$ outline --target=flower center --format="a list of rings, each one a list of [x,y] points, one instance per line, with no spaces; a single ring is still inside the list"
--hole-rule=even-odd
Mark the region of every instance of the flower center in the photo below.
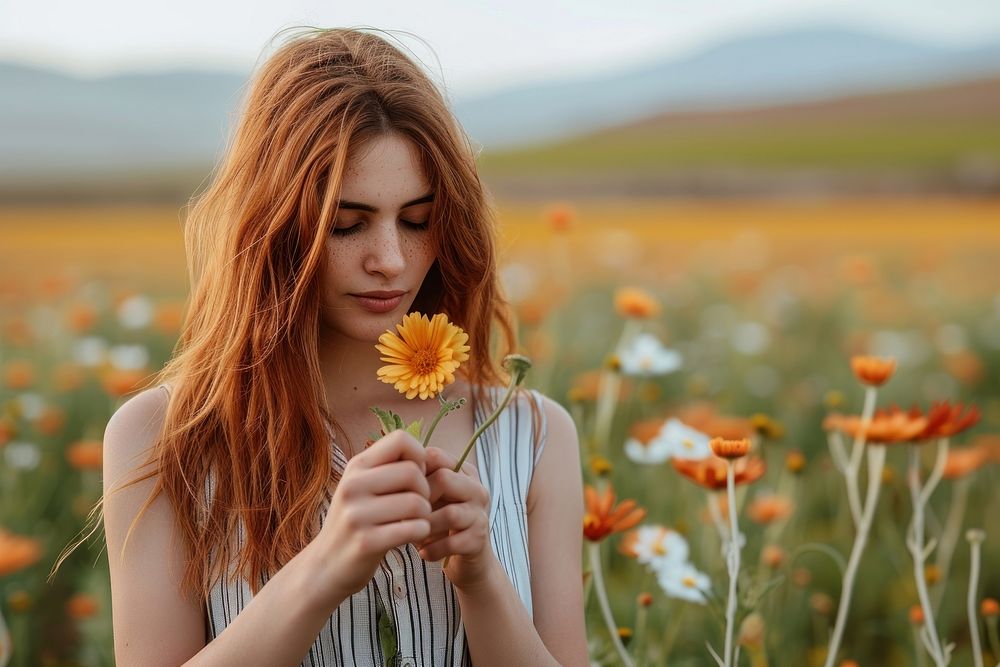
[[[695,588],[695,580],[691,576],[687,576],[682,579],[682,584],[687,587],[691,588]]]
[[[436,350],[426,349],[422,349],[416,351],[413,355],[410,362],[412,366],[419,375],[427,375],[431,374],[436,370],[438,363],[438,356]]]

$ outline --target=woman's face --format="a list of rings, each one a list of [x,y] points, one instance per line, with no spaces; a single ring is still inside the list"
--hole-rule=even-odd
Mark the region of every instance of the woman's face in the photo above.
[[[393,328],[409,310],[436,255],[431,243],[428,225],[433,194],[420,166],[416,147],[406,138],[393,134],[372,139],[349,156],[343,181],[338,215],[329,239],[321,322],[328,335],[374,343],[385,330]]]

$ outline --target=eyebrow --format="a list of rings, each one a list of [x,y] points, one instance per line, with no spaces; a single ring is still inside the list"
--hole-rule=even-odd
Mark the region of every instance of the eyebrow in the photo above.
[[[373,213],[378,213],[378,208],[368,204],[344,200],[340,200],[338,205],[340,209],[351,210],[360,210]],[[404,203],[401,208],[405,208],[419,204],[432,202],[434,198],[434,193],[432,192],[415,199]]]

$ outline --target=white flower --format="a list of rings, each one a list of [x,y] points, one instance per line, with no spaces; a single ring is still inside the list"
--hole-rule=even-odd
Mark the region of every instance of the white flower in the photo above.
[[[670,443],[657,437],[644,444],[636,438],[629,438],[624,445],[624,451],[628,459],[637,464],[650,465],[656,465],[666,461],[672,456],[672,448]]]
[[[129,329],[140,329],[146,327],[151,323],[154,313],[154,305],[151,299],[143,295],[134,295],[124,300],[118,308],[117,315],[120,323],[125,327]]]
[[[21,416],[27,420],[32,421],[40,417],[46,407],[46,403],[42,396],[36,393],[30,392],[25,392],[18,395],[16,400]]]
[[[655,571],[676,563],[683,563],[687,561],[689,550],[687,542],[679,533],[664,526],[652,524],[638,527],[630,537],[627,547],[623,544],[623,549],[627,548],[640,563],[650,565]]]
[[[694,460],[707,458],[713,455],[709,445],[710,439],[707,435],[688,426],[676,418],[672,418],[665,422],[656,438],[667,443],[673,457],[685,460]]]
[[[33,443],[27,442],[10,442],[4,448],[4,457],[7,464],[12,468],[23,470],[31,470],[37,467],[40,461],[40,451],[38,446]]]
[[[76,362],[83,366],[90,367],[100,366],[105,360],[107,353],[107,345],[104,339],[94,336],[88,336],[77,341],[74,345],[73,357]]]
[[[120,370],[134,370],[143,369],[147,366],[149,359],[149,354],[145,346],[138,344],[131,345],[119,345],[112,347],[109,353],[110,363],[116,368]]]
[[[697,570],[694,566],[687,562],[673,563],[657,571],[657,580],[661,587],[668,596],[702,604],[706,602],[706,592],[710,591],[711,581],[707,575]]]
[[[644,333],[635,337],[618,355],[620,360],[622,373],[626,375],[639,376],[650,376],[663,375],[675,371],[681,367],[682,363],[681,355],[677,351],[664,347],[657,337],[651,334]]]

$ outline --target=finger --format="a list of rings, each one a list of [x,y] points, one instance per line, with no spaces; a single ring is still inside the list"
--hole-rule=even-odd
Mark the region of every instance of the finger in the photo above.
[[[356,490],[366,494],[376,495],[401,492],[409,490],[428,498],[430,493],[430,485],[425,475],[413,461],[406,460],[382,464],[370,469],[363,470],[352,480],[357,486]]]
[[[429,524],[426,519],[420,518],[388,523],[370,529],[364,540],[362,550],[367,553],[383,553],[392,548],[423,540],[429,533]]]
[[[356,530],[364,529],[372,526],[418,518],[429,519],[432,512],[430,504],[424,496],[411,492],[393,494],[373,497],[361,502],[355,503],[343,509],[343,516],[349,528]]]
[[[368,448],[351,458],[348,464],[358,467],[371,468],[382,464],[400,460],[413,460],[425,473],[425,450],[413,436],[402,430],[396,430],[379,439]]]
[[[436,505],[441,502],[462,502],[471,501],[487,507],[490,499],[489,493],[478,479],[462,473],[457,473],[448,469],[439,469],[427,477],[429,485],[429,493],[428,498],[432,504]]]
[[[468,503],[452,503],[432,511],[427,517],[430,523],[430,535],[448,534],[465,530],[472,526],[481,518],[485,518],[485,514],[481,507],[477,507]]]
[[[433,472],[441,468],[453,470],[458,461],[458,457],[446,451],[436,447],[428,447],[426,450],[426,474],[430,475]],[[460,470],[469,475],[479,479],[477,468],[467,458]]]
[[[477,530],[469,530],[454,534],[432,543],[428,543],[417,550],[425,561],[436,561],[451,555],[472,555],[480,553],[483,549],[486,536]]]

